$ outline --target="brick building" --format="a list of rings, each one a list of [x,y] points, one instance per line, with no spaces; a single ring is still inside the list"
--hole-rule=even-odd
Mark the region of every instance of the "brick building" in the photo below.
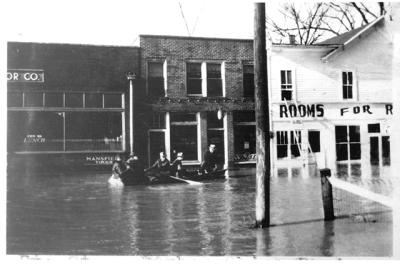
[[[159,150],[165,150],[169,158],[173,156],[174,152],[182,151],[185,155],[185,164],[199,164],[202,160],[202,152],[206,151],[209,143],[215,143],[221,164],[229,166],[235,162],[254,162],[255,150],[254,86],[253,69],[253,40],[179,37],[173,36],[160,36],[140,35],[141,57],[141,70],[145,99],[142,107],[138,107],[139,122],[145,123],[140,128],[142,140],[147,140],[148,148],[143,148],[143,152],[147,152],[148,163],[152,162],[157,156]]]

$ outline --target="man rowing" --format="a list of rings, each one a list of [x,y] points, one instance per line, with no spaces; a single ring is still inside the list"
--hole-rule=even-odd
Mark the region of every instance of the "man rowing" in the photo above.
[[[209,147],[208,151],[206,151],[203,157],[203,161],[201,164],[199,172],[203,174],[204,173],[208,173],[216,171],[218,167],[217,166],[217,161],[218,163],[217,156],[217,155],[215,151],[216,149],[216,145],[214,144],[210,144]]]

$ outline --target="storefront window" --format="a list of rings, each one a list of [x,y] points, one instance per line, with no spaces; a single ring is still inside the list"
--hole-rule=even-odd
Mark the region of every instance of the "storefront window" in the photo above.
[[[337,161],[348,160],[356,160],[361,159],[361,155],[360,132],[360,126],[335,126],[336,144],[336,155]]]
[[[256,161],[256,139],[255,116],[255,111],[233,111],[234,133],[234,142],[235,156],[235,160],[240,162],[245,161]]]
[[[63,93],[45,93],[45,107],[63,107]]]
[[[75,108],[82,108],[83,106],[83,93],[66,93],[65,96],[65,105],[66,107]]]
[[[197,121],[196,114],[190,113],[170,113],[171,127],[170,131],[171,143],[171,156],[173,153],[173,151],[179,152],[183,152],[185,160],[198,160],[198,146],[197,141],[198,137],[197,128]]]
[[[285,158],[289,156],[290,154],[291,158],[295,158],[301,156],[301,140],[302,142],[301,131],[296,130],[298,131],[277,131],[277,158]]]
[[[86,93],[85,96],[85,107],[88,108],[102,108],[103,106],[103,94],[97,93]],[[118,98],[120,98],[120,95],[118,95]]]
[[[7,106],[10,107],[22,107],[23,103],[23,96],[22,92],[14,92],[12,93],[8,93],[7,96]]]
[[[63,113],[53,112],[23,111],[8,111],[8,126],[7,130],[8,134],[8,151],[34,152],[41,151],[63,151]]]
[[[104,108],[121,108],[122,106],[122,99],[121,94],[104,94]]]
[[[24,107],[43,107],[43,93],[36,93],[31,92],[33,93],[25,93],[24,96],[25,97],[24,102]]]
[[[121,113],[115,112],[114,113],[108,112],[66,112],[65,126],[66,138],[66,151],[117,151],[122,150],[122,118]]]

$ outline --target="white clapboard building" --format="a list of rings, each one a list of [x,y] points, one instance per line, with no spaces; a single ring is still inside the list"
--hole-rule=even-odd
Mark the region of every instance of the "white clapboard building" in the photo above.
[[[320,168],[328,167],[334,169],[343,164],[390,165],[390,138],[391,134],[390,123],[393,114],[392,93],[392,73],[393,39],[390,29],[391,20],[389,16],[381,16],[370,24],[314,45],[307,46],[291,44],[287,45],[271,45],[268,49],[269,79],[271,114],[271,125],[274,135],[272,146],[272,160],[275,171],[280,167],[316,165]]]

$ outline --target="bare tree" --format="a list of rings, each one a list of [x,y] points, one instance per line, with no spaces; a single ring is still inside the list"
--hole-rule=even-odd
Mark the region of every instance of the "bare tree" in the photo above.
[[[308,3],[298,4],[294,3],[286,3],[282,5],[279,11],[279,18],[271,16],[277,14],[267,14],[266,24],[272,40],[278,43],[286,42],[289,35],[295,35],[297,44],[309,45],[314,44],[324,39],[339,35],[345,32],[352,30],[369,23],[384,13],[384,7],[383,3],[360,3],[352,2],[340,3],[336,2]]]

